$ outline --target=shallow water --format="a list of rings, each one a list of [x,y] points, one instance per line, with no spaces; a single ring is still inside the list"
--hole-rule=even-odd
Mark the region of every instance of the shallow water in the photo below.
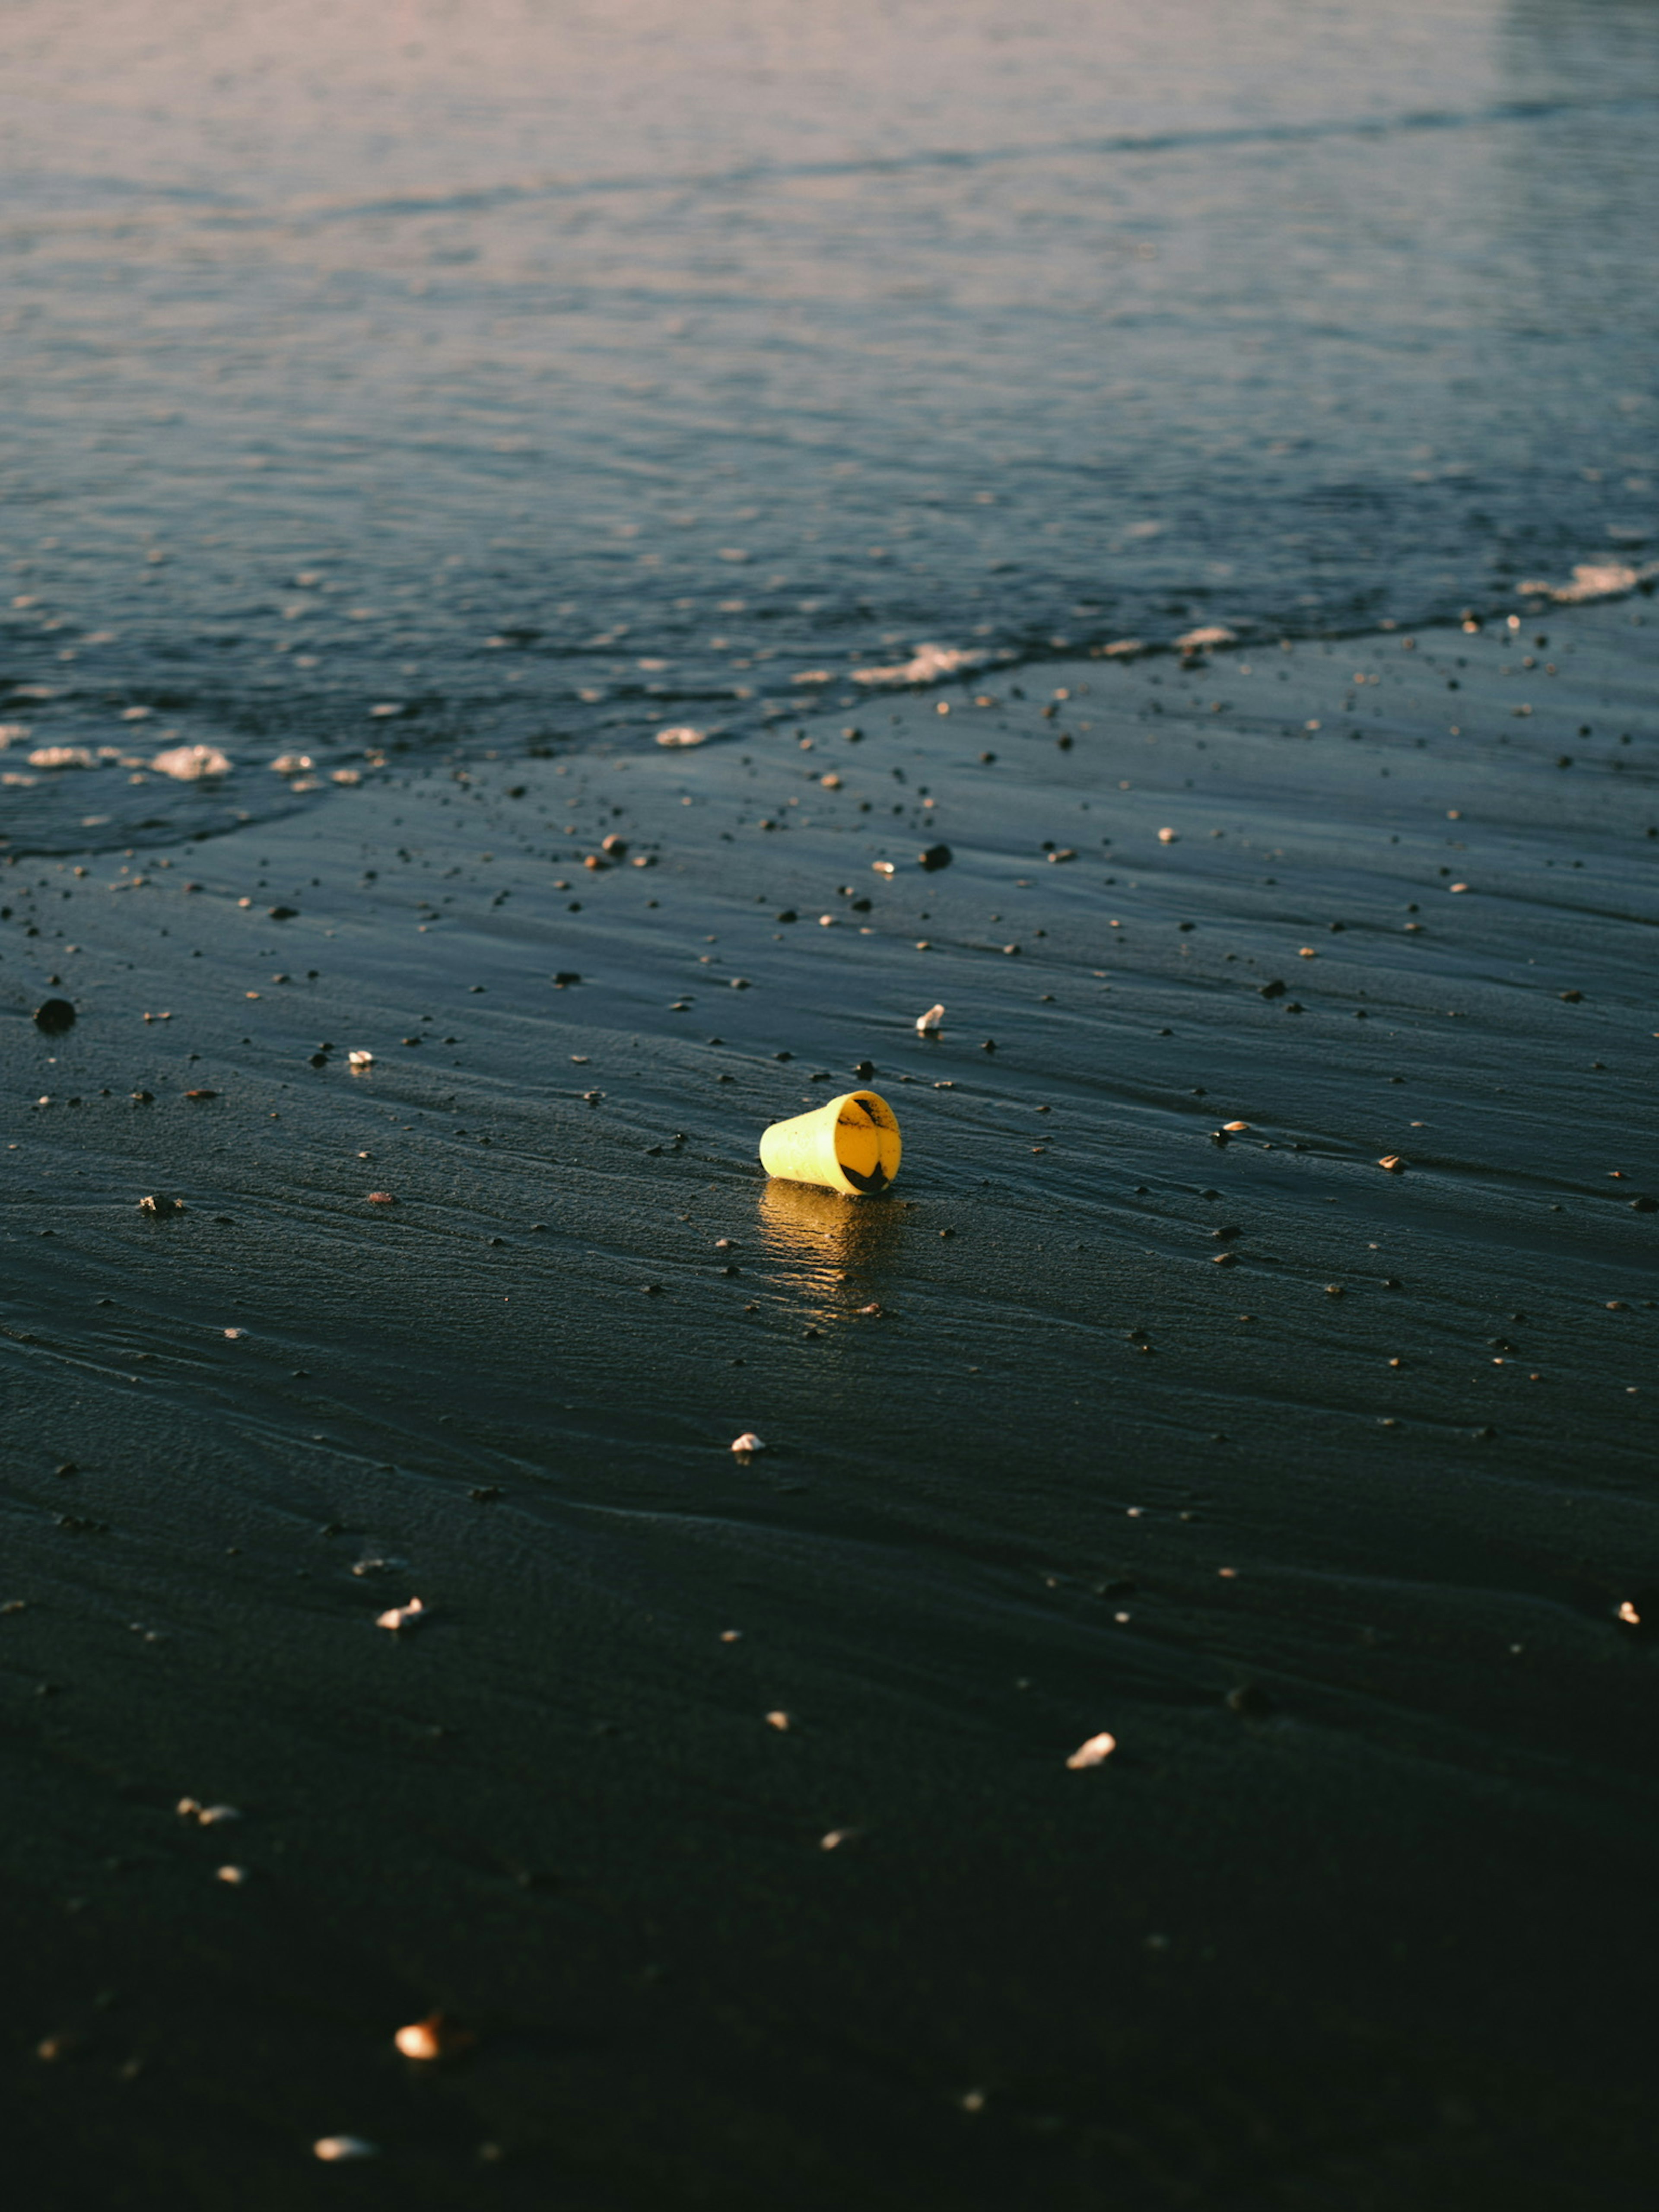
[[[3,715],[10,727],[3,831],[18,848],[67,848],[260,816],[290,802],[269,760],[300,750],[325,773],[379,742],[488,750],[683,722],[731,730],[842,691],[847,672],[932,640],[1018,655],[1215,620],[1319,630],[1508,599],[1521,579],[1642,544],[1652,526],[1659,347],[1659,15],[1645,5],[1051,5],[759,4],[296,8],[54,1],[9,9],[0,38],[4,155],[0,401],[9,428]],[[147,773],[161,731],[224,749],[234,772],[202,787]],[[94,769],[31,770],[27,753],[54,743],[110,750]]]

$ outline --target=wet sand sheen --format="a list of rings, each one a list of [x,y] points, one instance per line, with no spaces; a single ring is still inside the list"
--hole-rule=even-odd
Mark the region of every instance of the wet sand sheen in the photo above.
[[[1641,599],[1503,635],[1455,631],[1021,672],[805,719],[742,746],[396,769],[307,817],[97,868],[6,870],[5,1575],[8,1948],[28,2039],[65,2039],[27,2071],[31,2154],[52,2145],[65,2203],[103,2203],[114,2161],[134,2201],[294,2202],[317,2136],[350,2131],[381,2146],[364,2188],[433,2204],[1561,2204],[1644,2158],[1645,2061],[1625,2035],[1653,1911],[1649,1770],[1655,1213],[1651,1213],[1653,634]],[[906,1151],[891,1199],[845,1202],[760,1177],[761,1127],[866,1084],[896,1107]],[[439,2008],[478,2033],[464,2057],[412,2072],[391,2036]],[[240,1808],[234,1843],[173,1809],[184,1796]],[[79,1018],[48,1036],[27,1015],[61,993]],[[418,1593],[428,1611],[406,1635],[373,1624]],[[1118,1748],[1094,1770],[1065,1762],[1102,1729]]]

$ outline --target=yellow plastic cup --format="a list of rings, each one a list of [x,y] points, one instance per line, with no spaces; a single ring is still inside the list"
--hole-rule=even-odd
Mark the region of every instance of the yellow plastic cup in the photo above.
[[[844,1094],[809,1112],[772,1125],[762,1134],[760,1160],[769,1175],[852,1195],[875,1195],[885,1190],[897,1175],[902,1151],[898,1124],[891,1108],[877,1094],[869,1091]]]

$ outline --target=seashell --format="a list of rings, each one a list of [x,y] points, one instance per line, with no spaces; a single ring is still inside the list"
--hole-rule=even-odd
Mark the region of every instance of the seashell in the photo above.
[[[1620,1622],[1629,1626],[1636,1626],[1641,1625],[1641,1615],[1637,1607],[1632,1601],[1627,1600],[1620,1602],[1617,1608],[1616,1616]]]
[[[1391,1154],[1381,1158],[1378,1162],[1378,1165],[1386,1171],[1397,1174],[1404,1170],[1406,1164],[1403,1156]]]
[[[404,2057],[427,2063],[455,2056],[473,2045],[477,2039],[471,2032],[456,2027],[441,2012],[434,2012],[423,2020],[398,2028],[393,2038],[395,2046]]]
[[[676,726],[657,732],[655,741],[659,746],[668,748],[688,748],[701,745],[707,741],[707,732],[692,726]]]
[[[746,1455],[766,1449],[763,1439],[753,1432],[744,1432],[732,1442],[731,1449],[734,1453]]]
[[[354,1049],[348,1052],[348,1063],[354,1069],[365,1068],[374,1064],[374,1055],[369,1050]]]
[[[1168,845],[1178,841],[1178,833],[1172,828],[1164,827],[1157,832],[1159,842]]]
[[[946,1011],[942,1004],[936,1004],[917,1018],[915,1025],[918,1034],[922,1036],[937,1035],[942,1028]]]
[[[192,781],[224,775],[229,772],[233,763],[221,750],[206,744],[196,744],[172,748],[159,753],[149,761],[150,768],[179,781]]]
[[[1251,1125],[1242,1120],[1236,1120],[1222,1126],[1230,1133],[1240,1133],[1248,1132]]]
[[[216,1871],[216,1878],[220,1881],[229,1886],[243,1886],[248,1880],[247,1869],[239,1865],[228,1864],[219,1867]]]
[[[228,1327],[224,1329],[223,1334],[227,1340],[236,1340],[243,1339],[249,1334],[244,1327]]]
[[[769,1711],[765,1716],[767,1725],[780,1732],[788,1732],[792,1726],[792,1716],[786,1711],[780,1709]]]
[[[339,2135],[318,2138],[313,2144],[313,2156],[325,2162],[339,2162],[374,2158],[380,2154],[378,2146],[366,2139],[349,2135]]]
[[[418,1597],[412,1597],[404,1607],[389,1608],[376,1618],[375,1626],[393,1632],[401,1632],[420,1624],[428,1609]]]
[[[1066,1767],[1073,1771],[1085,1771],[1098,1766],[1114,1753],[1117,1747],[1116,1740],[1110,1733],[1103,1731],[1086,1740],[1066,1761]]]

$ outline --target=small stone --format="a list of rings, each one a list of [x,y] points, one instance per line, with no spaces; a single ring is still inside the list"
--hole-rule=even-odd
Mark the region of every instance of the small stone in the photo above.
[[[1274,1701],[1259,1685],[1246,1682],[1226,1693],[1225,1703],[1229,1710],[1243,1717],[1257,1717],[1275,1710]]]
[[[745,1431],[734,1439],[730,1448],[734,1454],[746,1456],[767,1449],[763,1441],[756,1432]]]
[[[52,998],[43,1002],[35,1011],[33,1018],[37,1026],[45,1033],[51,1035],[61,1034],[73,1025],[76,1018],[76,1010],[72,1003],[62,998]]]
[[[154,1218],[164,1218],[179,1214],[186,1210],[184,1201],[161,1194],[146,1195],[138,1203],[138,1211]]]

